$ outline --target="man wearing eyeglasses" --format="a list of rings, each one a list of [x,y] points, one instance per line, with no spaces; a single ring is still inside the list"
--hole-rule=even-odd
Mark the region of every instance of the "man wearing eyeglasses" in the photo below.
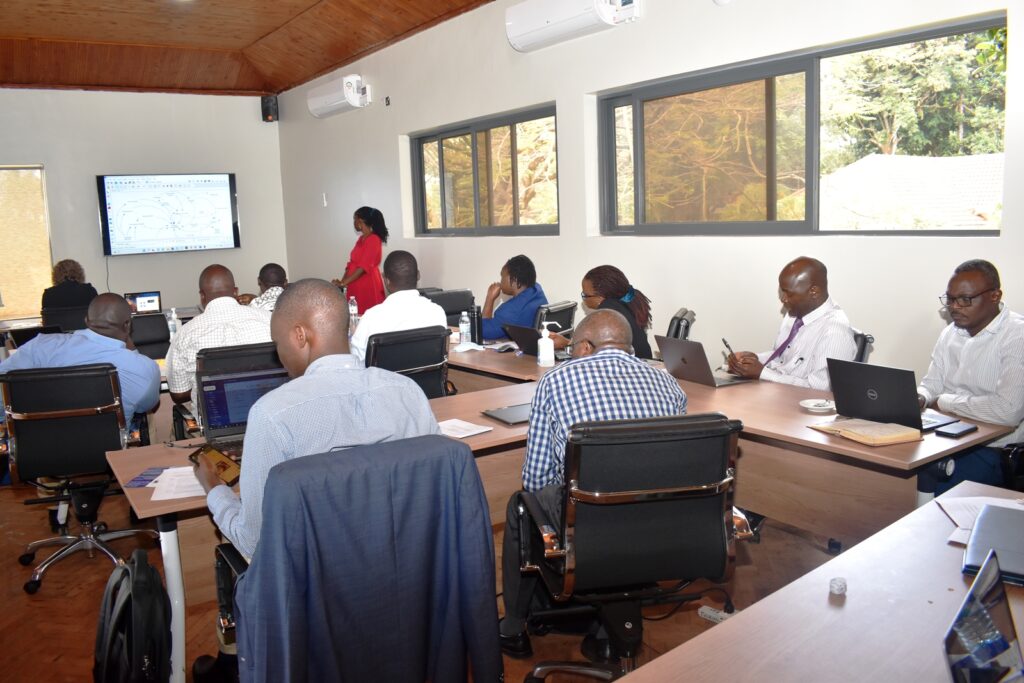
[[[1001,301],[1000,277],[994,265],[984,260],[969,260],[958,266],[948,283],[945,295],[939,297],[952,321],[941,333],[934,348],[929,369],[918,388],[920,407],[930,407],[971,419],[1014,427],[1015,431],[987,446],[970,450],[957,458],[952,477],[935,485],[936,496],[964,480],[1001,485],[1000,453],[1002,445],[1024,441],[1024,316],[1009,310]]]

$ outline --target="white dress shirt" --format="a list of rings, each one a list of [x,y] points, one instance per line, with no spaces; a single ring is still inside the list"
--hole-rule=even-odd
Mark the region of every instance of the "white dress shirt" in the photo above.
[[[821,306],[803,317],[803,324],[786,350],[764,367],[759,379],[822,390],[830,390],[830,384],[826,359],[833,358],[844,360],[853,360],[856,354],[856,346],[851,325],[846,315],[830,296]],[[757,354],[759,362],[765,363],[777,347],[785,342],[796,319],[792,315],[786,314],[772,350]]]
[[[273,312],[277,300],[284,290],[281,286],[272,286],[258,296],[252,299],[248,305],[260,309]]]
[[[223,296],[208,302],[203,313],[186,323],[173,339],[166,355],[165,369],[169,391],[176,393],[193,390],[196,368],[196,354],[203,349],[271,341],[270,332],[270,312],[249,306],[242,306],[233,297]]]
[[[930,403],[935,400],[940,410],[985,422],[1015,427],[1015,432],[990,444],[996,446],[1024,441],[1024,317],[1001,304],[1000,313],[982,330],[972,337],[966,330],[950,324],[942,331],[934,348],[928,372],[918,387],[918,392]]]
[[[446,313],[439,305],[420,295],[416,289],[398,291],[391,294],[381,303],[366,310],[359,322],[350,342],[350,352],[361,361],[365,362],[365,355],[369,337],[375,334],[434,326],[448,327]]]

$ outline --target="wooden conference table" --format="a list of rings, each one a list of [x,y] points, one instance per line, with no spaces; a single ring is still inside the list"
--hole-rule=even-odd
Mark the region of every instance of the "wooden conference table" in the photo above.
[[[730,618],[640,668],[623,679],[628,683],[684,681],[691,683],[719,681],[949,681],[950,677],[944,658],[943,639],[973,579],[960,573],[964,547],[947,544],[946,537],[956,528],[933,500],[841,555]],[[986,496],[1019,499],[1019,492],[965,482],[943,496]],[[1024,587],[1007,586],[1014,618],[1018,629],[1024,628]],[[829,595],[830,579],[845,577],[848,591],[843,598]]]

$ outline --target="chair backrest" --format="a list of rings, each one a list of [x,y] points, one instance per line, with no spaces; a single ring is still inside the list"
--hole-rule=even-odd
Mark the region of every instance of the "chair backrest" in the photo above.
[[[853,327],[853,334],[856,346],[856,352],[853,360],[857,362],[865,362],[870,352],[871,348],[875,340],[873,335],[863,332]]]
[[[54,307],[42,309],[41,313],[42,321],[44,326],[59,326],[62,332],[70,332],[76,330],[86,328],[85,319],[88,309],[88,305],[84,306],[68,307]]]
[[[0,375],[0,384],[11,451],[19,479],[24,481],[47,477],[61,479],[78,475],[107,472],[108,468],[105,452],[124,448],[125,426],[120,387],[116,369],[109,363],[41,369],[16,370]]]
[[[421,388],[429,399],[446,395],[448,339],[451,331],[441,325],[394,332],[376,334],[369,336],[365,358],[365,367],[376,367],[400,373],[413,379]]]
[[[161,313],[136,315],[132,317],[132,328],[131,337],[135,346],[138,351],[149,358],[158,359],[165,357],[170,344],[170,333],[165,316]]]
[[[570,330],[573,328],[574,319],[578,304],[574,301],[563,301],[555,303],[543,305],[538,308],[534,321],[534,329],[540,329],[541,325],[545,323],[553,323],[557,325],[557,329],[551,330],[559,332]]]
[[[682,306],[674,315],[670,321],[666,335],[666,337],[687,340],[692,327],[692,325],[695,321],[695,312]]]
[[[474,299],[472,291],[468,289],[433,291],[422,292],[423,295],[441,307],[445,311],[448,326],[458,326],[459,318],[462,311],[469,311],[474,305]]]
[[[18,328],[11,328],[7,333],[16,348],[20,347],[40,334],[47,334],[62,333],[61,327],[54,325],[50,326],[41,326]]]
[[[568,553],[563,589],[565,595],[662,581],[723,577],[729,553],[725,511],[731,509],[730,493],[738,435],[743,423],[715,413],[630,420],[583,423],[572,427],[566,449],[563,537]]]
[[[209,372],[226,372],[269,369],[283,367],[277,353],[276,346],[272,341],[252,344],[208,348],[198,351],[196,357],[196,365],[197,377],[200,373]]]

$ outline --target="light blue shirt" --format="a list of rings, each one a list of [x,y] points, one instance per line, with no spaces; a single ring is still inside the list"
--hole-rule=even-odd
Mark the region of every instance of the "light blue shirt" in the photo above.
[[[282,462],[309,455],[441,432],[423,391],[410,378],[377,368],[366,368],[351,354],[339,354],[319,358],[308,367],[305,373],[261,397],[250,410],[244,440],[240,484],[240,497],[225,485],[215,487],[208,493],[207,502],[217,525],[243,554],[251,557],[258,543],[262,521],[263,490],[271,468]]]
[[[117,369],[122,395],[122,402],[126,419],[130,421],[133,414],[137,412],[145,413],[155,407],[159,400],[160,370],[155,361],[134,350],[127,349],[123,341],[101,335],[88,328],[65,334],[41,334],[19,348],[16,353],[0,364],[0,372],[25,369],[61,367],[102,363],[110,363]]]

